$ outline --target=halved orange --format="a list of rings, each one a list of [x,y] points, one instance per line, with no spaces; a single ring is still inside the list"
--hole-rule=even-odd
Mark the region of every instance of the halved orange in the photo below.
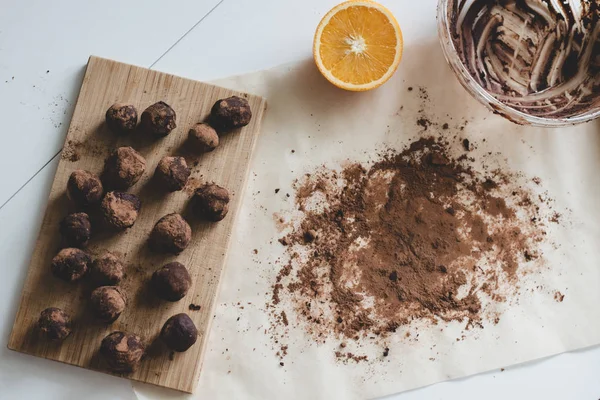
[[[403,52],[403,41],[401,29],[393,14],[385,7],[375,2],[367,0],[353,0],[339,4],[327,13],[320,23],[315,34],[313,50],[314,59],[318,68],[325,78],[335,85],[343,89],[354,91],[363,91],[375,88],[383,84],[391,77],[398,67]]]

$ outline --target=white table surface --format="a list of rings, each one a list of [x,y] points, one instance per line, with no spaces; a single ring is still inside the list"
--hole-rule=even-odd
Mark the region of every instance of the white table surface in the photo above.
[[[190,0],[166,1],[134,0],[126,1],[106,0],[97,2],[69,0],[0,0],[0,186],[0,343],[5,344],[8,340],[31,253],[35,242],[58,159],[89,55],[93,54],[204,81],[267,68],[280,64],[310,58],[313,32],[321,16],[339,0]],[[432,399],[594,399],[600,399],[600,348],[596,347],[473,377],[441,384],[391,397],[403,400]],[[129,381],[12,352],[3,345],[0,349],[0,399],[135,399]],[[396,15],[403,29],[406,43],[435,38],[435,0],[382,0]]]

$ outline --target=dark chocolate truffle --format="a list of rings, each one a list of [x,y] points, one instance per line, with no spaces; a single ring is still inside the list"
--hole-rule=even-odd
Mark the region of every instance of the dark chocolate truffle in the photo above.
[[[155,171],[155,178],[159,184],[167,190],[172,192],[180,190],[184,188],[191,173],[184,158],[182,157],[176,157],[166,156],[160,160]]]
[[[57,340],[61,341],[67,338],[71,332],[71,320],[69,315],[59,308],[51,307],[42,311],[38,320],[38,329],[45,337],[51,340]]]
[[[152,277],[152,284],[156,292],[159,297],[172,302],[177,301],[184,297],[187,293],[191,285],[191,278],[187,270],[184,265],[178,262],[172,262],[155,271]]]
[[[219,138],[217,133],[215,129],[206,123],[198,123],[191,128],[188,133],[188,139],[194,149],[195,150],[203,153],[212,151],[218,146],[219,142]]]
[[[104,322],[113,322],[119,317],[124,310],[126,305],[126,297],[122,289],[116,286],[101,286],[92,291],[91,298],[91,305],[94,312],[97,317]]]
[[[110,334],[103,339],[100,348],[100,353],[106,361],[111,371],[117,373],[130,373],[136,370],[145,351],[145,346],[140,337],[136,335],[119,331]]]
[[[112,253],[105,251],[97,257],[94,260],[92,264],[91,273],[93,280],[96,285],[114,285],[118,283],[123,279],[124,273],[124,268],[120,259]]]
[[[108,225],[118,230],[122,230],[133,226],[138,216],[141,207],[141,203],[138,197],[132,194],[123,192],[108,192],[105,196],[101,204],[104,219]]]
[[[146,162],[144,158],[136,151],[130,147],[120,147],[113,152],[105,161],[104,170],[102,175],[102,179],[107,188],[124,190],[134,185],[142,176],[145,170]]]
[[[59,231],[67,245],[73,247],[78,247],[85,246],[89,240],[91,235],[91,223],[88,214],[81,212],[79,213],[74,213],[67,216],[60,222]]]
[[[65,248],[60,251],[53,259],[51,263],[51,272],[57,277],[68,282],[76,281],[84,276],[88,270],[88,267],[91,263],[91,257],[85,252],[76,248]]]
[[[190,348],[196,341],[198,336],[198,330],[190,317],[184,313],[180,313],[169,318],[165,323],[160,333],[160,337],[165,344],[172,350],[179,352],[183,352]]]
[[[136,107],[130,104],[114,103],[107,111],[105,116],[107,125],[113,132],[123,134],[130,133],[136,128],[138,120],[138,113]]]
[[[228,204],[230,200],[229,194],[226,189],[215,184],[207,184],[195,190],[194,199],[194,207],[199,216],[211,221],[221,221],[226,215],[229,208]]]
[[[154,249],[158,251],[177,254],[184,250],[188,245],[191,239],[192,232],[189,225],[182,216],[176,213],[172,213],[163,217],[156,223],[150,236],[151,243]]]
[[[70,176],[67,185],[67,195],[75,204],[81,207],[86,207],[100,202],[103,194],[103,186],[100,179],[94,174],[88,171],[82,170],[75,170]]]
[[[228,98],[219,100],[214,104],[211,110],[210,123],[219,133],[246,126],[250,122],[252,115],[251,109],[247,100],[236,96],[233,96]]]
[[[169,105],[162,101],[160,101],[145,109],[141,117],[141,124],[143,129],[149,133],[157,137],[163,137],[169,134],[172,130],[176,128],[176,113]]]

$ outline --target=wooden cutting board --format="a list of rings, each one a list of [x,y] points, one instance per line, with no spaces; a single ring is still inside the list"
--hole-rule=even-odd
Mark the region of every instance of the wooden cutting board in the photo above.
[[[53,184],[40,232],[30,265],[8,347],[12,350],[108,373],[98,352],[102,338],[111,332],[121,330],[138,334],[145,340],[148,349],[139,369],[127,378],[191,393],[198,381],[223,268],[226,262],[230,239],[249,171],[249,165],[266,106],[264,99],[203,83],[92,56],[89,61]],[[113,148],[131,145],[147,159],[147,169],[143,178],[128,191],[138,194],[142,202],[141,212],[134,226],[123,233],[113,234],[99,232],[88,245],[90,252],[107,249],[123,256],[126,266],[126,277],[122,283],[128,294],[128,307],[119,319],[110,325],[95,321],[88,307],[89,296],[93,288],[86,278],[79,282],[67,283],[55,278],[50,271],[51,260],[60,248],[59,221],[74,209],[64,194],[68,178],[75,169],[84,169],[100,174],[106,157]],[[190,127],[206,118],[215,101],[232,95],[245,96],[249,101],[253,114],[252,122],[242,129],[223,135],[219,146],[215,151],[197,157],[186,152],[184,144]],[[138,131],[126,137],[120,137],[107,130],[104,121],[104,115],[109,106],[118,101],[134,104],[140,113],[148,106],[160,100],[170,104],[177,113],[177,128],[163,139],[154,139]],[[173,212],[180,212],[192,226],[193,237],[189,247],[178,256],[162,255],[150,251],[147,244],[148,235],[159,218]],[[193,218],[189,210],[189,200],[194,188],[202,182],[214,182],[228,189],[232,196],[229,214],[220,223],[209,223]],[[193,278],[193,285],[186,297],[174,303],[159,300],[149,287],[149,279],[153,272],[164,264],[175,260],[185,264]],[[156,337],[169,316],[185,311],[193,319],[199,331],[198,341],[185,353],[170,353]],[[150,179],[158,162],[164,155],[183,154],[192,170],[190,181],[182,192],[168,193],[156,189]],[[63,343],[51,343],[38,336],[35,325],[41,311],[50,306],[62,308],[72,315],[74,332]]]

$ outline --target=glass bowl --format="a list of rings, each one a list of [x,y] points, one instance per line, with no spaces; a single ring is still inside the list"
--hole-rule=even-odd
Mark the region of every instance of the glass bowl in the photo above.
[[[445,57],[460,82],[468,92],[492,111],[518,124],[548,127],[558,127],[586,122],[600,116],[600,4],[599,0],[571,0],[567,2],[556,0],[438,0],[438,34]]]

